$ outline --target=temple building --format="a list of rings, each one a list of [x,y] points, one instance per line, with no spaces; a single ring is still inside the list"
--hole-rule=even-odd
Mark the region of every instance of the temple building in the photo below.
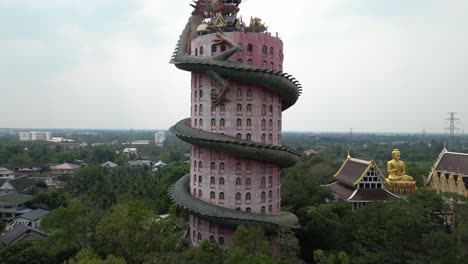
[[[335,182],[324,186],[332,191],[337,199],[351,203],[353,212],[367,203],[377,201],[382,201],[393,198],[398,198],[398,196],[388,191],[384,188],[386,184],[386,180],[378,167],[373,160],[369,161],[352,158],[349,154],[347,158],[334,176]]]
[[[179,180],[170,190],[171,199],[190,213],[188,228],[192,245],[199,245],[203,239],[224,245],[239,225],[261,225],[271,238],[280,227],[298,227],[298,220],[295,215],[281,211],[281,168],[293,166],[298,160],[299,154],[281,145],[282,113],[296,102],[301,92],[301,85],[290,75],[282,72],[283,66],[283,40],[268,33],[259,19],[252,19],[251,24],[247,26],[238,16],[240,0],[226,1],[216,0],[195,1],[194,10],[181,36],[171,61],[177,68],[191,72],[191,116],[179,122],[171,128],[172,133],[192,145],[190,173]]]
[[[426,185],[431,188],[435,189],[439,192],[448,192],[457,193],[468,198],[468,154],[464,153],[450,152],[444,147],[433,166],[432,170],[427,178]]]

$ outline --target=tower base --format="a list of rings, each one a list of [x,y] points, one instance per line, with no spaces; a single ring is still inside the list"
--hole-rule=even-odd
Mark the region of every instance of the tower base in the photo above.
[[[403,194],[407,194],[415,192],[417,188],[416,186],[416,182],[414,181],[397,181],[395,182],[387,181],[385,185],[385,189],[393,193],[403,195]]]

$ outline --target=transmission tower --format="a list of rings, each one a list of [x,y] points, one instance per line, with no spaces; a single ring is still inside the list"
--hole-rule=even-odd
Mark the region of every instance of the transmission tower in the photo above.
[[[449,112],[449,118],[446,118],[446,120],[449,124],[449,125],[446,129],[449,133],[449,149],[452,150],[453,150],[455,143],[455,135],[456,131],[459,131],[459,128],[455,126],[458,124],[460,120],[459,118],[455,117],[456,113],[457,112]]]

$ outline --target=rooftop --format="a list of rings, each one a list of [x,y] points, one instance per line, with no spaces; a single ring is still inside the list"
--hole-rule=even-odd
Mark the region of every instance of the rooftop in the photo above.
[[[33,196],[31,195],[15,192],[13,193],[12,193],[0,196],[0,204],[4,204],[13,205],[23,204],[32,200],[33,198]]]
[[[74,170],[80,168],[81,168],[81,166],[73,164],[68,163],[64,163],[62,164],[61,164],[54,166],[51,167],[52,170]]]
[[[33,210],[18,217],[20,217],[29,220],[34,221],[41,218],[49,213],[49,211],[42,209],[35,209],[37,210]]]
[[[10,244],[14,244],[23,241],[27,241],[36,239],[40,239],[42,240],[46,238],[47,236],[46,234],[39,230],[25,225],[19,224],[14,226],[12,230],[9,231],[2,236],[0,238],[0,242],[1,242],[6,245]]]

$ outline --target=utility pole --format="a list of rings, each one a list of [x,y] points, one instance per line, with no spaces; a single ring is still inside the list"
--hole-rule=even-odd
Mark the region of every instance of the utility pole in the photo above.
[[[444,119],[449,123],[449,125],[446,129],[449,133],[449,150],[453,150],[455,143],[455,132],[459,130],[459,128],[455,126],[456,122],[458,124],[460,119],[456,117],[455,118],[456,112],[449,112],[449,118]]]
[[[356,128],[351,128],[349,129],[350,133],[349,131],[350,143],[351,143],[353,139],[353,130]]]

